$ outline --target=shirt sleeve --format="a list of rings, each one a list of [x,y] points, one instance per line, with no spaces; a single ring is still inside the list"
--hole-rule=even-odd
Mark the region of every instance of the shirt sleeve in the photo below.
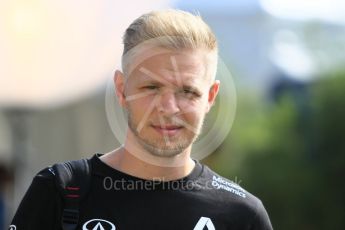
[[[9,230],[15,229],[18,230],[41,230],[52,229],[50,230],[60,229],[59,222],[60,224],[60,197],[55,185],[55,179],[53,174],[46,168],[36,175],[21,202],[10,225]]]
[[[252,230],[273,230],[268,214],[260,200],[258,200],[256,212],[256,214],[254,217],[252,224]]]

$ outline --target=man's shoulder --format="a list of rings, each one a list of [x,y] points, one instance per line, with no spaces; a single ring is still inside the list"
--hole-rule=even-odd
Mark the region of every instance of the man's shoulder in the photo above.
[[[92,164],[88,161],[91,161],[91,159],[87,159],[82,158],[84,159],[73,160],[60,162],[56,162],[55,164],[50,165],[43,168],[34,176],[33,180],[36,181],[44,182],[49,183],[54,183],[58,179],[57,178],[62,176],[66,177],[66,175],[61,175],[61,170],[66,173],[69,177],[73,177],[76,175],[72,175],[80,172],[78,171],[83,170],[84,165],[90,166]],[[73,164],[73,162],[81,162],[84,164],[83,165],[79,164]],[[89,173],[85,173],[88,174],[89,176]],[[87,169],[90,170],[90,168]]]
[[[243,220],[252,226],[257,226],[252,229],[272,229],[269,218],[264,206],[259,198],[254,195],[246,190],[241,186],[237,183],[231,180],[220,175],[212,170],[208,167],[204,165],[203,168],[203,172],[199,183],[205,188],[205,192],[206,196],[211,198],[213,203],[217,203],[217,207],[220,207],[231,216],[236,215],[238,220]]]
[[[37,173],[36,174],[33,179],[36,180],[49,182],[53,182],[55,179],[55,174],[51,166],[48,166],[42,169]]]
[[[259,206],[263,205],[262,204],[260,199],[248,191],[239,184],[240,182],[233,181],[217,173],[204,164],[203,166],[204,170],[203,171],[203,175],[200,179],[202,184],[205,188],[209,190],[221,199],[224,203],[228,203],[235,204],[239,206],[248,208],[255,212]]]

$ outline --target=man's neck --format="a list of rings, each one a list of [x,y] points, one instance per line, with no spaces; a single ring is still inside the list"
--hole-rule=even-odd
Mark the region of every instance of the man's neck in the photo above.
[[[101,155],[101,160],[108,165],[120,171],[133,176],[144,179],[151,180],[156,180],[167,181],[179,179],[189,175],[194,168],[195,162],[190,158],[189,154],[183,153],[177,156],[178,159],[169,158],[165,158],[153,156],[147,162],[146,158],[140,158],[128,151],[128,149],[122,147],[115,150],[102,156]]]

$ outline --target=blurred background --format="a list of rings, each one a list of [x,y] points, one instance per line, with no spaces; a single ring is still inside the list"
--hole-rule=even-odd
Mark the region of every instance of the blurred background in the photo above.
[[[235,120],[232,129],[221,146],[203,161],[220,174],[234,181],[261,198],[270,215],[273,227],[282,230],[300,229],[304,230],[345,229],[345,64],[345,2],[340,0],[243,0],[239,1],[171,0],[126,1],[121,3],[109,0],[101,1],[80,1],[0,0],[0,230],[5,229],[34,175],[41,169],[55,162],[88,157],[97,152],[107,152],[120,146],[111,130],[106,116],[105,101],[106,86],[115,69],[119,68],[122,51],[121,38],[125,29],[135,18],[151,10],[169,8],[176,8],[199,13],[211,27],[219,39],[220,56],[232,72],[237,92],[237,107]]]

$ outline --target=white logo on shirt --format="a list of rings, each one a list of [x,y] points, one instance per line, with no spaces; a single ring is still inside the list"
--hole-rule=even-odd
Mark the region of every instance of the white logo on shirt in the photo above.
[[[217,189],[222,189],[244,198],[246,198],[246,194],[244,189],[243,189],[239,186],[233,183],[231,183],[227,181],[220,177],[214,176],[213,175],[212,182],[212,186],[216,188]]]
[[[16,230],[16,226],[14,225],[10,225],[8,230]]]
[[[193,230],[203,230],[205,226],[206,226],[208,230],[215,230],[215,228],[210,218],[206,217],[201,217],[196,225]]]
[[[92,219],[84,223],[83,228],[83,230],[116,230],[116,228],[114,224],[106,220],[100,219]]]

